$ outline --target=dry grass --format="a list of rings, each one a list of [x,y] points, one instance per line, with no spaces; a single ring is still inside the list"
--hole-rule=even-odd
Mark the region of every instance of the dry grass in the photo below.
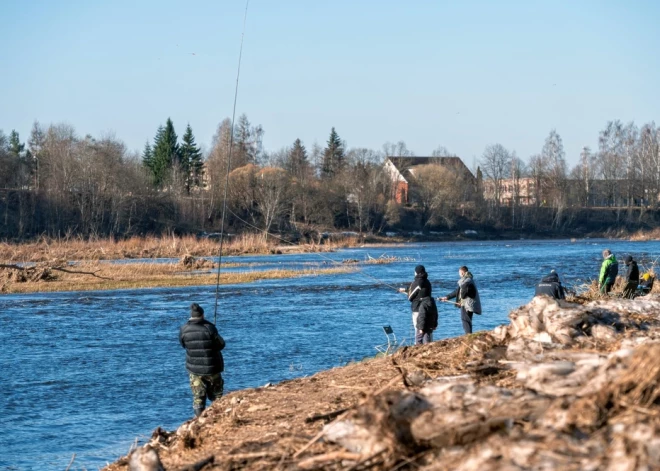
[[[651,230],[640,230],[626,237],[627,238],[632,241],[643,241],[656,240],[660,240],[660,228],[656,228]]]
[[[178,258],[188,254],[194,256],[218,256],[219,244],[217,240],[192,236],[171,236],[169,237],[134,237],[118,240],[110,239],[94,239],[72,238],[54,239],[43,237],[37,241],[17,244],[5,242],[0,243],[0,261],[11,263],[39,262],[54,260],[104,260],[150,258]],[[271,237],[267,243],[261,234],[245,234],[226,240],[223,245],[223,255],[268,254],[287,252],[325,252],[359,245],[360,239],[353,237],[326,241],[322,244],[315,243],[303,244],[278,245],[279,241]]]
[[[212,285],[216,283],[217,273],[192,273],[183,269],[180,264],[155,264],[151,263],[129,264],[110,264],[94,262],[87,262],[70,268],[71,270],[93,272],[97,275],[108,279],[101,279],[90,275],[56,272],[51,273],[52,278],[47,281],[17,283],[4,281],[0,277],[0,292],[14,293],[76,291],[127,289]],[[352,271],[347,266],[321,269],[251,271],[236,273],[221,273],[220,284],[233,284],[248,283],[265,279],[277,279],[345,273]],[[0,271],[6,281],[9,271]]]

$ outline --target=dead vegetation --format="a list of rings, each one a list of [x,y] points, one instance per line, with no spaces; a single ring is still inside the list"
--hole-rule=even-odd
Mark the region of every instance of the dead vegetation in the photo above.
[[[5,242],[0,243],[0,260],[9,263],[47,262],[55,259],[72,261],[105,260],[150,258],[180,258],[186,255],[197,257],[218,256],[219,242],[216,238],[188,236],[171,236],[169,237],[133,237],[125,239],[112,239],[72,237],[59,239],[54,239],[43,237],[34,242],[16,244]],[[281,241],[271,238],[266,242],[262,234],[243,234],[235,237],[228,237],[223,243],[223,255],[272,254],[287,252],[326,252],[359,245],[363,242],[358,237],[345,237],[337,239],[325,240],[321,243],[312,240],[300,244],[290,243],[283,246],[278,245]]]
[[[148,446],[159,452],[165,470],[180,470],[210,458],[203,470],[263,469],[488,470],[502,469],[629,470],[660,468],[660,320],[660,297],[653,296],[631,300],[608,299],[579,305],[539,297],[510,314],[511,324],[487,332],[440,341],[424,346],[403,348],[390,357],[378,358],[276,385],[233,392],[215,403],[198,419],[186,423],[173,433],[156,429]],[[127,469],[128,457],[106,468],[111,471]]]
[[[42,262],[34,265],[0,265],[0,293],[16,293],[101,290],[208,285],[216,284],[217,278],[217,264],[209,260],[185,256],[177,263],[107,263],[92,261],[78,263],[72,266],[63,261]],[[352,268],[339,266],[327,268],[312,268],[297,270],[276,269],[233,272],[221,272],[220,284],[230,284],[247,283],[263,279],[276,279],[344,273],[350,272]],[[223,263],[223,268],[240,265]]]

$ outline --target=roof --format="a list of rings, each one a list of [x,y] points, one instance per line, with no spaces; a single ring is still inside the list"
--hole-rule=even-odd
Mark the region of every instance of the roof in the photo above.
[[[434,164],[450,167],[469,176],[470,178],[474,178],[473,174],[460,158],[456,156],[393,156],[388,158],[401,175],[406,171],[416,166]]]

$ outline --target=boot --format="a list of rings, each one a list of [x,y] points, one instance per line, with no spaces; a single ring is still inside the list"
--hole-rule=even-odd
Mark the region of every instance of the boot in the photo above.
[[[201,408],[194,408],[194,413],[196,418],[200,416],[205,409],[204,407],[199,407]]]

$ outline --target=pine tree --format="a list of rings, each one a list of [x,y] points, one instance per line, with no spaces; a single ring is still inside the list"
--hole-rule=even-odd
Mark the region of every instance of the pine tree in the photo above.
[[[153,152],[150,144],[148,140],[147,140],[144,148],[142,156],[142,160],[143,166],[152,171],[153,159]]]
[[[286,169],[289,173],[291,175],[298,178],[304,174],[309,165],[306,149],[300,139],[296,139],[289,153],[286,165]]]
[[[168,117],[165,127],[160,126],[154,140],[153,152],[151,169],[154,177],[154,182],[157,186],[161,186],[166,178],[168,173],[174,165],[181,165],[179,147],[177,141],[177,136],[172,121]]]
[[[344,165],[345,158],[343,144],[334,127],[333,126],[326,147],[324,151],[322,167],[322,175],[326,177],[333,177],[341,171]]]
[[[188,124],[183,138],[183,143],[180,148],[181,165],[185,172],[186,178],[185,182],[186,190],[189,194],[191,187],[198,187],[200,184],[200,180],[203,168],[202,153],[198,146],[196,145],[194,136],[190,125]]]
[[[23,160],[24,154],[25,144],[20,142],[19,133],[13,129],[10,134],[9,143],[9,151],[16,159]]]

